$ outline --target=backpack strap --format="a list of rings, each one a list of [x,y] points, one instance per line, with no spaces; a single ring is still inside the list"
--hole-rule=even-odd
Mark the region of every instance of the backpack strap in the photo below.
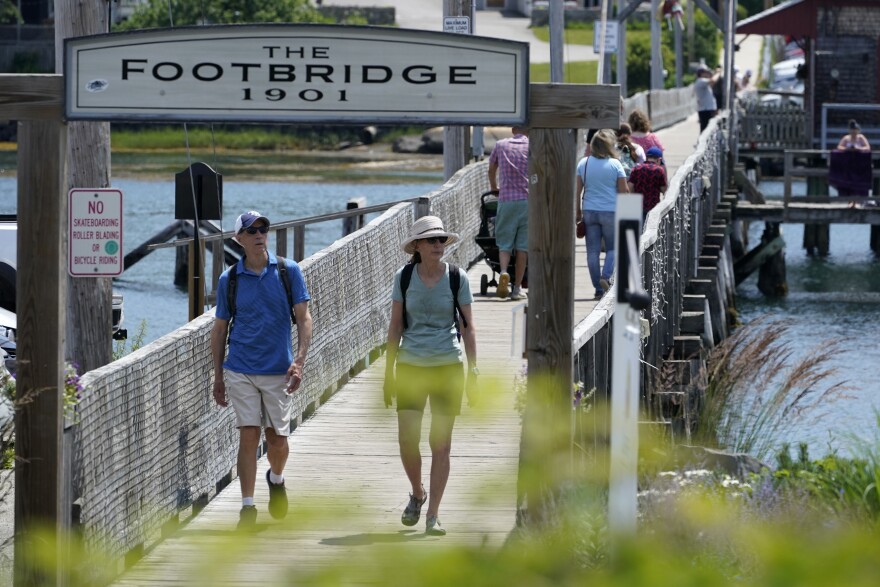
[[[237,272],[238,262],[227,270],[228,274],[227,285],[227,303],[230,313],[230,332],[236,313],[238,270]],[[278,270],[280,279],[284,287],[290,310],[291,325],[296,325],[292,289],[292,285],[285,258],[277,255]],[[242,261],[246,258],[242,256]]]
[[[277,255],[278,269],[281,280],[285,289],[290,311],[291,324],[296,325],[291,279],[287,267],[285,258]]]
[[[458,326],[460,319],[466,329],[469,325],[461,312],[461,307],[458,298],[458,292],[460,287],[461,279],[459,268],[453,264],[448,264],[450,289],[453,297],[453,320],[456,325],[457,335],[460,340],[460,332]],[[403,321],[404,329],[407,329],[406,306],[406,293],[412,278],[412,274],[415,268],[415,264],[409,263],[403,267],[401,274],[400,286],[403,299]]]
[[[410,283],[413,271],[415,267],[415,263],[408,263],[402,268],[400,284],[403,300],[403,324],[404,330],[408,327],[406,309],[406,293]]]

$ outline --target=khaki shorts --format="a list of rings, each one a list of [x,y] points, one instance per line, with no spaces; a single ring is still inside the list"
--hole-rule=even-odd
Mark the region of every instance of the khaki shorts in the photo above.
[[[248,375],[224,369],[224,377],[226,392],[236,414],[238,427],[249,426],[273,428],[278,436],[288,436],[290,431],[290,413],[292,402],[292,396],[286,393],[285,375]]]

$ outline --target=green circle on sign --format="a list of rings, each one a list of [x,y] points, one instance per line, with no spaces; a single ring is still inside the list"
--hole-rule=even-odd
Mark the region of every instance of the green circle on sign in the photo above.
[[[104,248],[106,253],[111,255],[116,253],[119,249],[118,245],[116,241],[111,240],[106,243]]]

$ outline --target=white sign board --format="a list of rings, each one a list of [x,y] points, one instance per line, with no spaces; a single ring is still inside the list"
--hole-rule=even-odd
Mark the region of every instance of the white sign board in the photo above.
[[[122,235],[123,226],[122,209],[122,192],[117,189],[71,189],[69,193],[69,252],[68,273],[73,277],[90,276],[118,276],[123,272]]]
[[[618,46],[619,23],[615,21],[606,21],[605,34],[605,53],[616,53]],[[595,53],[600,53],[600,41],[601,21],[595,20],[593,23],[593,30],[594,34],[593,49]]]
[[[222,25],[151,30],[65,39],[65,113],[68,120],[204,121],[405,124],[415,123],[509,125],[526,123],[528,112],[528,44],[501,39],[385,27],[359,27],[324,25]]]
[[[462,34],[470,34],[470,20],[468,16],[450,16],[448,17],[444,17],[443,26],[443,32],[447,33]]]

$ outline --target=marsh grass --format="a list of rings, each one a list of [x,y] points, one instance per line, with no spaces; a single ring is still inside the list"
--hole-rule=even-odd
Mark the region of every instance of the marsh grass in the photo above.
[[[803,357],[795,357],[790,345],[785,340],[788,327],[784,322],[762,320],[740,328],[730,337],[712,350],[707,363],[706,386],[698,409],[696,442],[738,452],[746,452],[763,461],[772,458],[785,438],[789,438],[796,429],[825,415],[832,403],[844,397],[845,383],[828,383],[837,373],[829,363],[843,349],[839,340],[824,342],[814,347]]]

